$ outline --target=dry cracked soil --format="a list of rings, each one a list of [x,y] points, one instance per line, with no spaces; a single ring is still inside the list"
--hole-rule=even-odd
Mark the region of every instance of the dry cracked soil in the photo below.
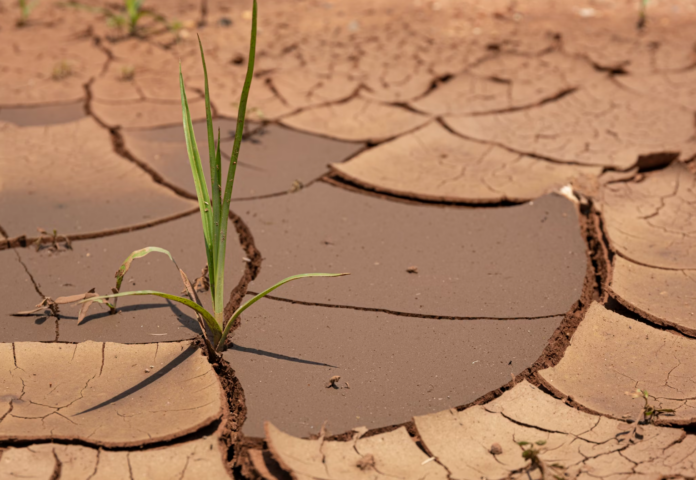
[[[105,11],[119,12],[120,4],[94,0],[78,4],[40,0],[22,23],[16,1],[0,0],[0,479],[75,480],[197,479],[334,480],[357,479],[512,479],[651,480],[696,478],[696,38],[696,0],[652,0],[642,23],[636,1],[392,0],[260,0],[257,56],[229,221],[226,318],[246,300],[284,277],[301,272],[351,272],[339,279],[309,279],[278,289],[242,314],[220,359],[205,355],[196,316],[179,304],[156,297],[122,297],[113,311],[95,303],[82,320],[74,300],[88,292],[111,293],[116,269],[130,252],[152,244],[169,250],[209,306],[203,237],[182,127],[177,69],[181,64],[200,150],[207,151],[203,74],[195,35],[200,35],[206,56],[215,129],[219,129],[223,159],[231,153],[246,62],[251,2],[210,0],[150,1],[134,35],[113,25]],[[150,255],[133,263],[121,290],[152,289],[183,295],[179,274],[165,256]]]

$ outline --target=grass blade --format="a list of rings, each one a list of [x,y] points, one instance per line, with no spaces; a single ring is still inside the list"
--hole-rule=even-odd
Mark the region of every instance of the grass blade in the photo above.
[[[223,346],[225,340],[236,320],[242,312],[277,288],[291,281],[303,278],[316,277],[336,277],[348,275],[350,273],[327,274],[329,273],[307,273],[290,276],[286,278],[260,293],[255,296],[237,309],[228,322],[217,345],[217,351],[220,351]]]
[[[140,291],[135,291],[123,292],[106,296],[94,297],[83,300],[77,303],[91,302],[116,297],[147,295],[156,296],[177,302],[189,307],[201,315],[205,321],[206,324],[214,334],[214,342],[218,343],[221,335],[221,330],[214,317],[200,305],[189,299],[161,292],[149,290],[142,290]]]
[[[115,274],[117,281],[116,288],[117,292],[119,291],[123,280],[133,261],[138,258],[141,258],[153,252],[162,253],[168,256],[174,265],[179,269],[179,268],[169,251],[166,250],[159,247],[150,246],[132,252],[126,259]]]
[[[160,253],[167,255],[177,269],[191,300],[193,300],[196,304],[201,305],[200,299],[185,273],[178,265],[169,251],[161,248],[151,246],[132,252],[124,262],[116,273],[117,283],[115,293],[119,292],[124,277],[133,261],[138,258],[141,258],[153,252]],[[204,320],[201,315],[197,313],[199,324],[204,334],[205,343],[210,343],[205,335]],[[81,322],[78,319],[78,324]]]
[[[235,135],[227,177],[221,215],[225,217],[225,221],[220,223],[220,233],[218,250],[218,263],[215,270],[216,280],[216,286],[222,290],[224,282],[224,262],[226,250],[226,240],[228,223],[226,220],[229,210],[237,164],[244,129],[246,106],[253,76],[255,57],[257,26],[257,0],[253,1],[251,33],[248,65],[239,105]],[[223,299],[221,295],[216,299],[215,306],[216,316],[222,315],[223,309]]]
[[[78,317],[77,324],[80,325],[86,316],[89,307],[95,302],[90,299],[99,295],[94,293],[94,289],[83,296],[86,301],[82,305],[79,312]]]
[[[218,242],[219,236],[220,214],[221,195],[220,190],[221,164],[216,154],[216,150],[212,117],[207,69],[202,43],[199,36],[198,40],[202,63],[204,76],[204,95],[206,115],[207,135],[207,140],[209,152],[209,163],[211,183],[211,190],[212,218],[211,226],[212,230],[212,265],[209,265],[209,271],[211,282],[211,294],[214,305],[217,295],[216,282],[216,278],[215,274],[218,262],[219,253]],[[218,134],[218,150],[219,148],[219,132]],[[222,297],[223,293],[221,288],[220,295]]]
[[[210,207],[210,200],[206,181],[203,173],[201,161],[196,142],[185,90],[184,82],[180,66],[179,80],[180,78],[180,91],[182,103],[183,123],[188,155],[191,167],[202,220],[208,265],[211,277],[215,272],[215,268],[213,252],[213,233],[212,229],[213,221],[213,213]],[[217,297],[217,290],[211,284],[211,293],[214,299]]]

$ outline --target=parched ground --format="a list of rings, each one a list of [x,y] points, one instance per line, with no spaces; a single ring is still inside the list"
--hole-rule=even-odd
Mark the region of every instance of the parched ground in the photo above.
[[[73,7],[59,1],[39,0],[22,26],[16,1],[0,2],[0,477],[44,480],[151,479],[568,479],[647,480],[696,478],[696,35],[696,1],[650,0],[644,28],[638,28],[638,1],[470,0],[260,0],[257,63],[231,210],[225,287],[228,315],[246,299],[288,275],[304,272],[352,272],[347,277],[298,281],[263,299],[242,315],[221,361],[212,365],[200,347],[198,323],[189,311],[155,297],[120,298],[116,313],[93,307],[81,322],[75,301],[90,291],[111,292],[115,271],[130,252],[153,244],[169,250],[191,279],[196,278],[206,305],[203,240],[182,127],[177,69],[181,65],[201,152],[207,152],[202,72],[196,34],[205,48],[214,115],[225,157],[231,150],[245,66],[252,5],[245,0],[173,0],[144,2],[158,16],[145,16],[135,37],[109,25],[100,9],[120,6],[91,0]],[[167,258],[151,255],[134,263],[121,288],[182,292],[179,277]],[[664,411],[642,421],[646,407]]]

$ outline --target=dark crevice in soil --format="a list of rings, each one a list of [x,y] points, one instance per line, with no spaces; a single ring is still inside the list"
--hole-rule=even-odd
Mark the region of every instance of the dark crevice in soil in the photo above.
[[[125,147],[125,142],[120,132],[120,127],[109,127],[91,111],[90,104],[92,96],[90,87],[92,83],[88,83],[85,87],[88,100],[87,114],[96,120],[99,125],[108,130],[111,136],[114,151],[120,156],[134,163],[149,175],[155,183],[162,185],[169,189],[181,197],[193,200],[197,200],[196,195],[170,182],[163,177],[152,167],[147,163],[139,159],[130,153]]]
[[[389,192],[374,186],[368,185],[363,185],[352,181],[337,173],[331,172],[320,179],[336,187],[345,189],[354,192],[373,196],[378,198],[399,201],[403,203],[415,204],[427,204],[447,206],[455,206],[477,208],[492,208],[512,206],[523,204],[530,200],[513,201],[508,199],[494,202],[484,201],[480,203],[461,201],[451,201],[424,199],[414,195]],[[357,153],[361,153],[370,148],[369,147]]]
[[[218,430],[221,444],[227,452],[227,456],[225,459],[229,470],[238,466],[241,451],[240,447],[244,440],[241,432],[241,428],[246,418],[247,413],[244,392],[238,379],[232,367],[227,361],[220,357],[212,365],[220,381],[226,397],[226,404],[221,426]],[[203,352],[205,348],[201,345]]]
[[[563,313],[532,317],[487,317],[483,316],[469,317],[435,315],[419,314],[406,312],[402,312],[385,309],[344,305],[329,304],[296,300],[271,295],[267,295],[263,298],[294,304],[332,308],[346,309],[384,313],[397,316],[417,318],[439,320],[495,320],[499,321],[514,320],[534,320],[557,317],[565,314]],[[252,295],[256,295],[261,292],[250,291],[246,292]]]
[[[644,155],[639,156],[635,166],[637,166],[639,173],[662,169],[678,159],[680,155],[680,152],[661,152],[652,154]]]
[[[557,101],[577,91],[579,87],[573,87],[565,90],[551,97],[542,100],[536,103],[516,107],[512,107],[503,109],[480,112],[475,112],[468,115],[470,116],[481,116],[495,114],[516,112],[516,111],[532,109],[543,106],[543,105]],[[492,78],[488,78],[488,80],[492,80]]]
[[[598,165],[594,164],[570,161],[560,160],[540,155],[534,153],[521,151],[513,149],[502,143],[487,141],[467,136],[457,132],[451,128],[443,121],[441,117],[438,117],[434,119],[444,128],[451,133],[455,135],[470,141],[499,147],[513,153],[526,156],[540,160],[550,162],[555,164],[572,165],[583,167],[593,166],[606,167],[603,165]],[[658,153],[652,155],[658,155]]]
[[[120,228],[110,229],[93,232],[64,235],[70,241],[76,241],[94,239],[131,232],[151,227],[179,219],[198,212],[199,208],[197,206],[182,212],[153,220]],[[34,245],[39,241],[43,244],[50,244],[53,242],[52,237],[48,236],[34,237],[28,237],[23,235],[17,237],[9,238],[0,242],[0,251],[11,248],[24,248]]]
[[[224,309],[224,314],[225,322],[227,322],[239,307],[243,299],[247,293],[248,286],[258,275],[261,269],[262,257],[260,251],[256,248],[253,236],[250,229],[242,219],[230,210],[229,215],[230,220],[234,223],[239,239],[240,244],[246,253],[246,259],[244,273],[237,284],[230,293],[229,299]],[[227,340],[231,339],[233,333],[239,325],[239,321],[232,328]]]
[[[138,451],[144,448],[153,449],[161,447],[178,445],[213,435],[221,426],[222,420],[218,420],[208,425],[203,427],[196,431],[180,437],[173,439],[150,443],[141,446],[119,447],[108,447],[85,441],[77,438],[71,439],[48,438],[37,440],[10,440],[0,441],[0,449],[11,447],[16,448],[26,447],[39,444],[77,445],[105,451]]]
[[[282,96],[273,83],[271,78],[269,77],[268,77],[264,79],[264,82],[268,88],[273,94],[276,98],[278,98],[283,105],[290,107],[290,105],[284,97]]]
[[[609,246],[609,242],[604,227],[604,221],[599,211],[589,199],[586,207],[588,211],[588,218],[592,225],[593,235],[585,237],[588,246],[592,262],[595,270],[597,289],[597,301],[604,302],[608,299],[609,291],[609,286],[612,280],[612,276],[613,254]]]
[[[275,120],[269,121],[269,123],[273,123],[280,124],[295,131],[300,131],[281,123],[283,119],[299,114],[305,111],[330,106],[334,106],[344,104],[358,97],[362,86],[358,85],[349,95],[339,100],[334,100],[302,107],[298,107],[291,111],[278,116]],[[288,104],[279,96],[274,87],[273,86],[272,92],[286,105]],[[312,134],[335,140],[335,138],[327,135],[317,134]]]
[[[103,39],[99,37],[94,35],[90,26],[88,33],[93,39],[95,46],[100,50],[107,56],[107,60],[104,65],[99,75],[103,75],[107,72],[108,68],[115,57],[112,51],[107,48],[104,44]],[[90,99],[86,99],[86,111],[88,107],[88,103]],[[91,84],[94,80],[94,77],[87,83]]]
[[[54,470],[50,478],[50,480],[56,480],[60,479],[62,471],[62,463],[55,451],[51,452],[53,453],[55,463],[54,466]]]
[[[38,284],[26,265],[23,262],[19,253],[16,249],[13,249],[19,263],[21,264],[29,278],[36,292],[42,299],[46,298],[40,289],[40,285]]]
[[[451,202],[430,200],[398,195],[354,183],[334,173],[330,173],[319,179],[323,182],[348,191],[381,199],[412,205],[421,205],[425,204],[446,206],[450,207],[471,208],[481,209],[513,206],[527,203],[527,201],[519,202],[504,201],[493,203],[483,203]]]
[[[130,480],[135,480],[133,476],[132,466],[130,458],[130,454],[126,454],[128,455],[126,456],[129,473]]]
[[[611,290],[609,292],[610,298],[604,306],[608,309],[616,312],[622,315],[647,324],[653,327],[669,331],[676,332],[687,337],[696,338],[696,329],[685,327],[679,324],[665,321],[633,305]]]
[[[652,320],[653,317],[632,306],[616,295],[612,292],[608,300],[604,303],[604,307],[608,310],[619,314],[625,317],[659,330],[667,331],[680,336],[695,337],[692,331],[683,332],[678,325],[674,325],[666,324],[658,319],[656,321]]]
[[[445,74],[436,77],[432,80],[430,85],[427,90],[420,95],[408,101],[413,102],[419,100],[425,97],[431,93],[437,88],[441,85],[447,83],[455,77],[451,74]]]
[[[201,0],[200,7],[200,18],[197,26],[200,28],[207,26],[208,20],[208,4],[207,0]]]

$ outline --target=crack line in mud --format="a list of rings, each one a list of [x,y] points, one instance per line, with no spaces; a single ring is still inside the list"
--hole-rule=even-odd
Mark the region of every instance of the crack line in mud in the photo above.
[[[243,299],[248,292],[248,286],[258,275],[261,269],[262,257],[255,244],[253,235],[250,229],[244,221],[235,213],[230,210],[229,214],[229,218],[234,224],[239,240],[239,242],[245,252],[247,257],[251,261],[245,262],[244,273],[230,293],[229,299],[224,309],[224,314],[225,324],[239,307]],[[231,339],[233,333],[239,325],[238,321],[231,329],[228,339]]]
[[[458,316],[432,315],[395,311],[387,309],[346,305],[327,304],[316,302],[308,302],[299,300],[295,300],[271,295],[267,295],[264,297],[272,300],[301,305],[354,310],[385,313],[397,316],[410,317],[439,320],[498,320],[502,321],[509,320],[536,320],[557,317],[565,314],[561,313],[539,316],[503,317],[470,316]],[[260,293],[250,290],[246,292],[251,295],[257,295]]]
[[[606,169],[612,169],[605,164],[599,164],[564,160],[560,160],[530,152],[523,151],[512,148],[505,144],[493,141],[470,137],[456,131],[447,125],[442,117],[437,117],[433,120],[438,123],[449,132],[459,137],[476,143],[493,145],[513,153],[556,164],[565,165],[570,165],[582,167],[602,167]],[[627,169],[633,168],[640,159],[640,155],[636,155],[635,162],[629,167]]]
[[[363,195],[397,202],[412,205],[436,205],[454,207],[484,209],[522,205],[529,202],[529,200],[515,201],[505,199],[493,202],[485,202],[477,203],[469,201],[455,201],[428,199],[421,198],[415,194],[411,195],[402,192],[396,193],[383,190],[380,188],[351,181],[346,177],[344,173],[338,174],[332,171],[317,180],[322,182],[344,190]]]
[[[43,299],[47,297],[41,292],[39,284],[35,280],[33,276],[30,272],[27,266],[23,262],[19,253],[16,249],[13,249],[18,261],[22,266],[29,277],[37,294]]]
[[[199,211],[199,206],[184,211],[157,219],[129,226],[86,233],[72,234],[64,235],[68,240],[73,241],[89,240],[126,233],[133,232],[155,226],[185,217],[193,214]],[[28,237],[23,235],[18,237],[10,238],[0,242],[0,251],[11,248],[25,248],[35,244],[39,241],[43,244],[48,244],[52,243],[52,237],[48,236],[36,237]]]
[[[62,471],[62,463],[59,458],[54,448],[52,451],[55,463],[54,464],[54,470],[49,480],[56,480],[60,479]]]

